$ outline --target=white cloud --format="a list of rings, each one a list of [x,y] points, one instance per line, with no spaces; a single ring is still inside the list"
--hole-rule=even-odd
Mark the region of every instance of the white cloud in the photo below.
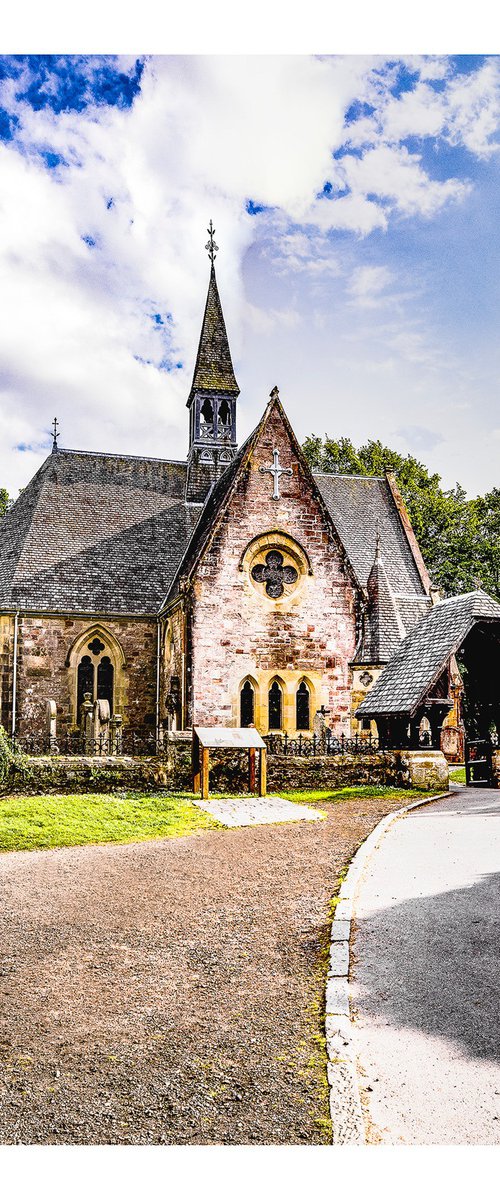
[[[411,154],[405,146],[380,146],[366,151],[362,158],[346,155],[336,164],[339,183],[345,182],[355,193],[368,197],[372,194],[387,200],[403,215],[420,215],[429,218],[442,208],[448,201],[464,199],[470,186],[454,178],[443,182],[431,180],[421,165],[421,157],[416,154]]]
[[[445,205],[468,195],[463,180],[431,180],[419,157],[398,144],[408,133],[459,140],[476,154],[489,154],[498,113],[498,66],[495,60],[469,76],[452,78],[445,59],[406,59],[420,75],[420,84],[396,101],[389,91],[399,70],[371,57],[226,57],[155,58],[147,62],[133,108],[89,107],[83,113],[38,111],[14,99],[20,85],[4,80],[0,102],[17,112],[23,155],[15,142],[0,146],[0,265],[4,297],[0,337],[4,382],[0,395],[2,444],[7,448],[5,468],[11,488],[25,482],[28,457],[30,468],[42,459],[41,444],[55,412],[62,422],[61,443],[181,456],[185,451],[186,425],[184,408],[202,315],[208,268],[203,248],[207,220],[213,218],[224,264],[219,280],[234,355],[237,360],[246,322],[255,331],[292,328],[298,317],[294,305],[246,303],[240,269],[247,248],[266,231],[271,268],[326,282],[345,270],[339,250],[332,248],[331,231],[347,231],[362,237],[387,228],[392,214],[431,217]],[[382,267],[364,267],[351,278],[351,299],[364,308],[382,302],[389,279]],[[345,112],[357,98],[376,105],[376,112],[345,128]],[[43,147],[58,151],[68,165],[49,172],[37,152]],[[363,152],[331,160],[347,136]],[[248,198],[272,211],[255,218],[245,212]],[[9,447],[22,443],[34,447],[13,458]],[[444,92],[433,92],[425,80],[444,80]],[[335,186],[331,195],[320,195],[327,179]]]
[[[392,273],[386,266],[378,266],[363,266],[355,269],[351,278],[348,289],[352,297],[352,302],[361,307],[375,307],[385,300],[381,294],[395,281]]]

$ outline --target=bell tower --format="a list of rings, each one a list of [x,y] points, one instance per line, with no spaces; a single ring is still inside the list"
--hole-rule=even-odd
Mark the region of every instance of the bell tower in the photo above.
[[[236,403],[239,392],[233,369],[224,319],[216,279],[214,262],[218,248],[214,239],[215,230],[211,221],[208,229],[209,239],[206,246],[211,264],[208,291],[193,379],[187,405],[190,416],[186,490],[186,501],[194,503],[203,503],[210,489],[234,458],[237,449],[236,430]]]

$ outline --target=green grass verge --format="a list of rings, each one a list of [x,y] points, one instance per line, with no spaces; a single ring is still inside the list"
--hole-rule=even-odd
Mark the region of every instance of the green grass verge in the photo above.
[[[450,766],[450,782],[459,783],[466,783],[465,766],[455,766],[457,767]]]
[[[17,795],[0,798],[0,852],[54,848],[66,846],[105,843],[123,843],[184,836],[197,832],[221,827],[219,823],[192,803],[193,795],[188,793],[150,794],[127,792],[115,794],[94,793],[29,796]],[[353,799],[400,798],[402,805],[422,792],[369,785],[326,790],[280,791],[279,795],[297,804],[324,805]],[[224,799],[223,794],[211,793],[211,799]]]
[[[194,806],[185,795],[126,793],[113,795],[93,794],[29,796],[13,796],[0,799],[0,851],[43,849],[66,846],[111,842],[122,843],[183,836],[220,826],[209,815]]]
[[[335,789],[309,791],[281,791],[279,795],[295,803],[304,804],[325,803],[335,803],[355,799],[376,799],[380,798],[393,799],[401,798],[401,806],[404,807],[407,798],[412,799],[426,794],[424,790],[418,789],[397,788],[386,786],[359,785]]]

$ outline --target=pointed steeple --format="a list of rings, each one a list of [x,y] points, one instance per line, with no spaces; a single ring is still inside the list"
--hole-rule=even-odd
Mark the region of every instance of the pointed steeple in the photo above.
[[[212,262],[210,273],[209,285],[192,384],[187,406],[191,404],[195,391],[213,391],[235,396],[239,396],[239,389],[234,373],[224,318],[216,279],[215,268]]]
[[[215,243],[213,226],[211,221],[208,229],[209,240],[206,247],[210,260],[210,277],[193,379],[187,403],[190,413],[190,424],[186,499],[194,503],[202,503],[211,487],[231,462],[237,449],[236,432],[236,405],[239,389],[234,373],[215,272],[214,261],[218,248]]]

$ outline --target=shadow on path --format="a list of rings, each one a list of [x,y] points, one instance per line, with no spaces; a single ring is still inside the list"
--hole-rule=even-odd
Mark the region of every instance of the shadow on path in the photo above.
[[[376,1023],[416,1029],[426,1034],[452,1040],[468,1053],[482,1059],[500,1060],[500,976],[498,948],[500,941],[500,873],[487,874],[471,886],[397,903],[358,922],[354,951],[355,996],[364,1014]],[[362,948],[362,961],[357,962],[360,944]]]

